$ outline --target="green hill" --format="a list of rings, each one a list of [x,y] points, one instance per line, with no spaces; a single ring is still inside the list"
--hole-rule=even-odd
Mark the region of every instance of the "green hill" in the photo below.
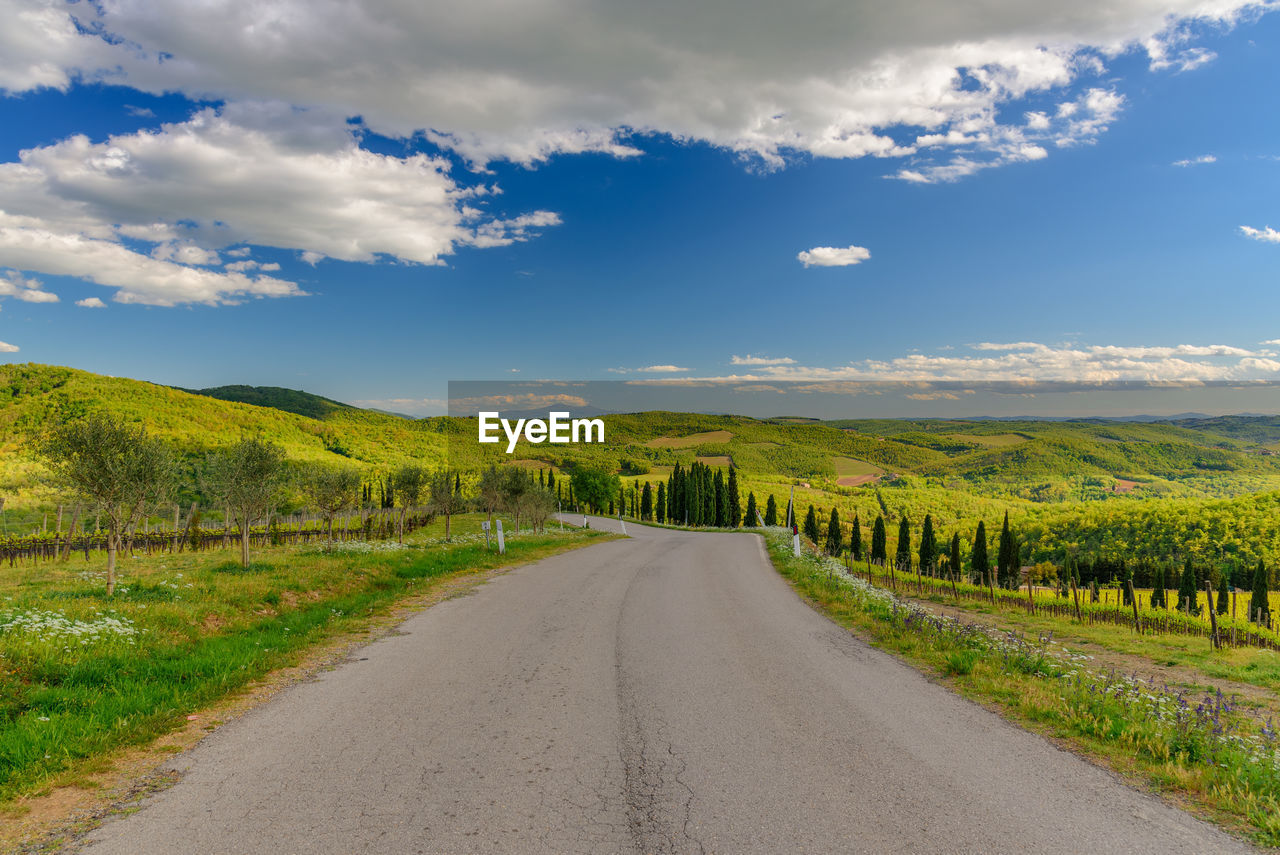
[[[275,387],[258,387],[242,385],[231,385],[202,389],[183,389],[189,393],[229,401],[276,409],[315,419],[324,419],[337,410],[353,409],[350,405],[301,391]]]
[[[68,368],[26,364],[0,365],[0,493],[12,506],[34,503],[42,498],[39,469],[28,453],[30,434],[45,425],[101,409],[145,425],[152,432],[177,444],[191,459],[247,435],[265,437],[282,446],[292,460],[346,462],[370,469],[384,469],[412,459],[434,465],[444,461],[445,440],[438,420],[411,420],[329,402],[320,418],[297,414],[285,409],[226,400],[141,381],[103,376]],[[258,399],[310,406],[314,410],[324,399],[302,393],[280,396],[267,389]]]
[[[481,446],[474,442],[475,420],[442,417],[416,420],[359,408],[308,393],[273,387],[229,386],[192,391],[58,367],[27,365],[0,365],[0,492],[14,507],[39,500],[38,468],[24,450],[32,429],[99,408],[119,414],[174,442],[191,458],[247,435],[264,436],[283,446],[292,460],[346,461],[378,473],[409,460],[439,466],[449,454],[452,466],[473,470],[492,462],[524,461],[524,465],[566,469],[581,463],[599,466],[644,480],[664,479],[672,466],[700,459],[718,466],[732,460],[745,482],[775,491],[797,483],[807,490],[851,495],[892,488],[903,507],[912,505],[911,490],[946,496],[948,505],[971,507],[961,495],[1009,503],[1176,496],[1195,498],[1227,497],[1280,488],[1280,458],[1258,444],[1274,435],[1279,420],[1270,417],[1183,420],[1178,422],[886,420],[820,422],[658,412],[606,416],[606,443],[597,445],[519,445],[513,457],[502,452],[506,444]]]

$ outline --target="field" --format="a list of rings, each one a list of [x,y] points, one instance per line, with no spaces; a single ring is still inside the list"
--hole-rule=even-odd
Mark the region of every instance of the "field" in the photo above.
[[[681,437],[673,437],[665,436],[656,438],[644,443],[651,448],[687,448],[704,444],[728,442],[733,438],[733,434],[726,430],[717,430]]]
[[[403,547],[388,541],[354,541],[333,547],[277,547],[257,551],[250,567],[241,569],[231,550],[122,559],[120,586],[114,598],[105,598],[101,557],[14,568],[0,576],[0,788],[0,804],[55,782],[75,780],[104,767],[101,760],[122,747],[144,743],[179,726],[192,714],[276,668],[291,664],[310,646],[333,634],[353,631],[397,601],[421,595],[446,580],[500,566],[519,563],[610,536],[603,533],[550,526],[545,534],[510,534],[505,557],[487,549],[480,528],[481,514],[455,518],[452,542],[444,543],[442,519],[414,533]]]
[[[837,457],[833,459],[836,476],[836,484],[841,487],[855,487],[878,480],[880,476],[884,474],[884,470],[863,461],[845,457]]]

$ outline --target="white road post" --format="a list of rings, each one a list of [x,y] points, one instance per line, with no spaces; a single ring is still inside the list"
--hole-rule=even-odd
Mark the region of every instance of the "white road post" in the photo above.
[[[482,530],[484,531],[486,538],[486,550],[490,550],[490,522],[486,520],[482,522]]]
[[[563,532],[563,524],[564,526],[562,515],[563,513],[560,501],[558,499],[557,506],[557,516],[559,524],[560,531]]]
[[[795,557],[800,557],[801,553],[800,538],[798,534],[793,534],[793,552]]]
[[[497,527],[497,532],[498,550],[499,554],[505,554],[505,540],[502,522],[499,518],[496,523]]]

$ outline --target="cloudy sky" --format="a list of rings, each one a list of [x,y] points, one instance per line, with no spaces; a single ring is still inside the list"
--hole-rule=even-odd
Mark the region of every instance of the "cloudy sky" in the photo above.
[[[854,380],[1239,381],[1280,380],[1280,17],[1273,4],[1215,0],[1125,0],[857,3],[621,3],[614,0],[477,0],[464,4],[279,0],[161,4],[139,0],[0,0],[0,358],[62,365],[190,387],[238,383],[286,386],[411,413],[440,412],[448,379],[553,378],[840,382]]]

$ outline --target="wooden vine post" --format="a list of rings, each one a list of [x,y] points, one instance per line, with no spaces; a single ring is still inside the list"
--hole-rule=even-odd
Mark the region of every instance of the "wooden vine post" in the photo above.
[[[1134,619],[1134,628],[1136,633],[1141,633],[1141,626],[1139,614],[1137,597],[1131,579],[1126,579],[1126,585],[1130,597]]]
[[[1207,578],[1205,584],[1208,599],[1207,608],[1209,613],[1211,625],[1211,636],[1214,649],[1220,649],[1220,642],[1216,617],[1216,610],[1214,609],[1212,583]]]
[[[1078,621],[1083,622],[1082,617],[1079,591],[1075,583],[1074,575],[1071,579],[1071,586],[1075,607],[1076,617]]]

